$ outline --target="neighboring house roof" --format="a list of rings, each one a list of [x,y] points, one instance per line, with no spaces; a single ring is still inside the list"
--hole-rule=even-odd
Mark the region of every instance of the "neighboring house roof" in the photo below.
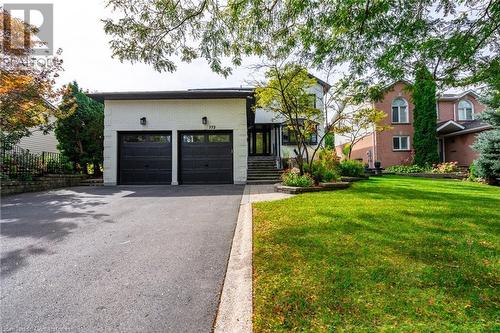
[[[475,98],[479,98],[479,96],[474,90],[470,89],[459,93],[448,93],[438,94],[436,98],[440,101],[451,101],[456,100],[462,98],[467,95],[471,95],[475,97]],[[414,84],[410,81],[405,79],[401,79],[393,82],[387,85],[382,88],[382,91],[385,91],[389,89],[398,83],[403,83],[407,85],[411,85]]]
[[[410,86],[413,84],[410,80],[402,79],[400,79],[392,82],[382,88],[382,91],[385,91],[391,88],[396,84],[399,83],[403,83]]]
[[[111,92],[91,93],[86,95],[100,102],[107,100],[148,100],[171,99],[215,99],[238,98],[244,98],[251,97],[255,90],[251,88],[224,88],[220,89],[196,89],[176,91],[153,91],[131,92]]]
[[[492,128],[490,124],[483,122],[480,120],[466,121],[458,122],[451,120],[447,120],[449,121],[444,121],[437,124],[437,132],[439,135],[450,136],[454,136],[486,130]]]
[[[44,102],[46,105],[47,106],[53,110],[56,110],[57,108],[56,106],[49,101],[47,99],[43,98]]]
[[[438,96],[438,100],[443,101],[449,100],[451,101],[456,100],[462,98],[467,95],[471,95],[475,97],[475,98],[479,98],[479,96],[474,90],[470,89],[460,93],[448,93],[442,94]]]
[[[445,121],[438,123],[437,124],[437,132],[440,134],[444,134],[459,131],[464,129],[466,128],[462,125],[452,120],[447,120],[449,121]]]

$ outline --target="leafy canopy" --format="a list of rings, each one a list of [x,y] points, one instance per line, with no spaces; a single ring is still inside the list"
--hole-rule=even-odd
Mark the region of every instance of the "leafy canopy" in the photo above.
[[[373,77],[401,78],[418,63],[423,63],[430,69],[434,78],[444,84],[467,84],[478,80],[486,73],[491,72],[491,63],[498,58],[500,47],[500,2],[493,0],[468,1],[464,0],[410,0],[400,1],[386,0],[372,1],[349,0],[325,1],[313,0],[301,1],[243,0],[219,1],[215,0],[187,1],[153,0],[108,0],[108,4],[121,18],[105,20],[105,32],[112,36],[111,46],[114,55],[121,60],[142,61],[161,71],[172,71],[176,68],[175,59],[188,62],[199,57],[206,58],[212,70],[226,75],[230,73],[231,67],[240,65],[243,56],[252,55],[263,56],[272,60],[285,59],[291,56],[316,66],[329,68],[347,63],[353,76],[365,76],[376,73]]]
[[[2,52],[0,68],[0,137],[2,142],[8,144],[16,144],[22,137],[29,136],[33,130],[41,130],[46,132],[52,129],[50,118],[59,116],[58,110],[50,104],[60,96],[60,92],[54,89],[55,79],[62,68],[62,60],[55,56],[48,66],[38,66],[27,63],[33,48],[39,44],[34,38],[30,38],[27,43],[18,39],[26,34],[31,36],[36,32],[35,28],[18,19],[12,17],[0,7],[0,39]],[[11,48],[11,45],[16,45],[16,48]],[[57,50],[59,56],[61,51]]]

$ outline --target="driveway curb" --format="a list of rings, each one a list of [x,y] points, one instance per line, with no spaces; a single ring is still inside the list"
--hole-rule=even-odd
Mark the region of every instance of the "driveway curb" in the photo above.
[[[240,205],[239,213],[227,269],[222,291],[221,298],[214,329],[214,333],[237,332],[243,333],[252,332],[252,211],[250,197],[250,186],[245,186]]]

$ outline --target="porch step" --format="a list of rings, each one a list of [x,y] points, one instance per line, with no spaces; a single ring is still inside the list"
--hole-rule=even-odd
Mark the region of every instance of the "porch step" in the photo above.
[[[276,156],[250,156],[248,159],[248,163],[247,184],[272,184],[280,182],[280,177],[282,170],[278,169],[276,165]]]
[[[281,171],[279,170],[270,170],[266,171],[260,170],[249,170],[248,173],[248,177],[270,176],[278,177],[281,175]]]
[[[279,179],[278,181],[274,180],[247,180],[247,184],[252,185],[257,185],[274,184],[279,183]]]
[[[275,156],[249,156],[249,160],[274,160],[275,158]]]

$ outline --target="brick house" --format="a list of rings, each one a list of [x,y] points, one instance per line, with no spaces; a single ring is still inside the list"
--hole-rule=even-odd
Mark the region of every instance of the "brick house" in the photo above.
[[[383,99],[372,103],[374,107],[385,112],[388,116],[382,121],[382,125],[388,125],[392,128],[382,132],[372,132],[365,135],[359,142],[354,145],[351,155],[351,159],[361,160],[373,167],[374,161],[381,161],[382,167],[412,163],[412,150],[414,129],[413,124],[413,114],[414,106],[411,101],[411,96],[405,89],[410,83],[406,81],[399,81],[386,88],[386,92]],[[478,100],[478,95],[472,90],[457,94],[444,94],[438,96],[436,121],[437,123],[438,151],[442,162],[457,161],[459,166],[468,166],[477,157],[477,153],[470,147],[474,143],[476,135],[480,132],[492,127],[476,119],[474,115],[483,111],[485,107]],[[340,156],[344,145],[337,145],[337,152]]]

